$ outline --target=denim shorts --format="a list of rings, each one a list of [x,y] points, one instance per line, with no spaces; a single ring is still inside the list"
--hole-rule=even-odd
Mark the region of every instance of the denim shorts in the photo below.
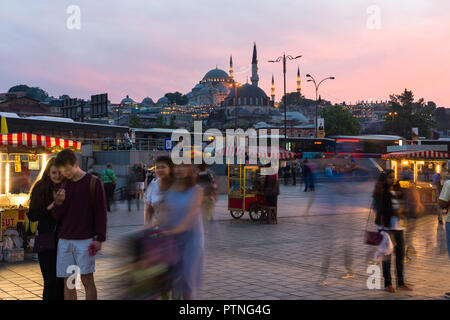
[[[75,269],[77,269],[81,275],[93,273],[95,272],[95,256],[90,256],[89,251],[89,247],[92,242],[92,239],[79,240],[75,240],[59,239],[57,253],[57,277],[62,278],[66,278],[70,277],[73,272],[74,266],[79,267]]]

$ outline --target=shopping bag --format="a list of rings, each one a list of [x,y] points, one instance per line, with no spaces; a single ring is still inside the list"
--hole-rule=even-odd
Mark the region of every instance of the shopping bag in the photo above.
[[[374,220],[369,219],[373,216],[373,203],[372,203],[370,208],[369,213],[366,224],[364,240],[365,244],[377,246],[381,243],[383,237],[382,236],[378,230],[369,230],[369,222]]]

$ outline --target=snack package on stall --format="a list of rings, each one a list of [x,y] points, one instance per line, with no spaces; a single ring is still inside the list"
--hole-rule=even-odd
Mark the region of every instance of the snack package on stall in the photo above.
[[[11,236],[4,236],[4,242],[3,249],[5,250],[14,249],[14,241],[13,241]]]
[[[23,246],[23,239],[21,237],[17,236],[12,236],[12,239],[14,243],[15,248],[22,248]]]
[[[4,236],[19,236],[19,232],[17,230],[9,228],[10,229],[5,230],[3,233]]]
[[[11,263],[12,262],[19,262],[24,261],[24,250],[23,248],[19,248],[17,249],[11,249],[5,250],[3,254],[4,256],[3,258],[5,262]]]

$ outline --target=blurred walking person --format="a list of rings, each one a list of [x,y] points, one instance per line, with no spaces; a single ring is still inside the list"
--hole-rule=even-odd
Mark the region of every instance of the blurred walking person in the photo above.
[[[176,268],[176,278],[180,279],[174,285],[173,292],[176,296],[180,296],[185,300],[189,300],[195,297],[200,284],[203,267],[204,245],[204,233],[201,212],[201,208],[203,193],[202,188],[196,184],[194,167],[190,164],[176,165],[174,170],[175,180],[172,186],[165,195],[163,205],[164,213],[161,219],[161,228],[167,228],[166,235],[175,235],[179,256],[179,262]]]
[[[174,165],[171,158],[168,156],[159,156],[155,162],[155,167],[156,179],[152,180],[147,190],[145,200],[145,218],[144,216],[145,225],[153,226],[153,223],[155,220],[157,225],[160,217],[161,211],[161,207],[160,205],[163,199],[164,195],[167,191],[172,185],[174,180]]]
[[[278,176],[275,171],[275,173],[270,175],[268,174],[265,176],[263,188],[264,188],[264,194],[266,201],[266,206],[269,210],[268,215],[268,223],[277,223],[277,207],[279,191],[279,183]],[[270,169],[270,163],[265,167]]]
[[[213,215],[216,199],[217,201],[217,190],[218,188],[213,175],[208,169],[207,171],[207,166],[204,162],[203,164],[199,165],[199,171],[197,174],[197,183],[201,186],[203,190],[202,209],[202,214],[205,233],[207,233],[211,224],[213,220]]]
[[[284,185],[288,185],[289,180],[290,176],[290,170],[291,170],[289,165],[288,164],[285,168],[284,166],[283,175],[284,181]]]
[[[144,200],[145,183],[146,179],[146,172],[144,168],[144,164],[143,163],[139,163],[135,170],[136,178],[136,199],[139,200]]]
[[[111,210],[111,204],[113,203],[114,199],[114,195],[116,183],[116,176],[113,170],[113,165],[110,163],[108,163],[106,168],[101,173],[101,174],[100,178],[104,185],[105,193],[106,197],[107,211],[110,212]]]
[[[293,182],[293,186],[296,186],[296,179],[297,171],[297,167],[296,163],[293,163],[292,166],[292,174]]]
[[[389,235],[394,246],[394,250],[396,258],[397,285],[397,289],[412,290],[409,286],[405,284],[403,271],[404,269],[404,255],[405,251],[404,236],[404,232],[403,227],[400,226],[399,206],[396,194],[392,189],[394,184],[394,171],[389,169],[381,173],[375,186],[373,195],[374,201],[374,207],[376,211],[376,215],[375,224],[377,225],[377,229],[386,231]],[[392,286],[391,269],[391,265],[392,255],[387,255],[382,262],[383,273],[385,290],[392,293],[396,292],[396,289]]]
[[[353,262],[353,251],[352,247],[355,237],[353,229],[350,226],[348,221],[349,228],[343,231],[328,224],[328,225],[323,226],[324,239],[321,240],[323,254],[321,286],[325,286],[328,284],[327,280],[332,256],[337,254],[335,245],[336,239],[344,239],[343,244],[343,256],[345,272],[340,278],[345,280],[355,278]],[[328,182],[327,186],[329,189],[327,200],[327,211],[329,211],[329,215],[347,214],[347,212],[340,212],[340,205],[345,198],[354,197],[355,193],[352,179],[351,178],[356,167],[351,167],[345,168],[335,167],[336,175],[332,175],[328,177]]]
[[[126,184],[125,189],[127,204],[128,210],[130,213],[131,209],[131,203],[134,198],[136,201],[136,208],[138,212],[140,208],[140,204],[139,199],[136,198],[136,177],[135,170],[133,167],[129,167],[129,170],[126,179]]]
[[[303,161],[302,172],[303,178],[305,186],[304,192],[310,191],[314,191],[315,190],[314,183],[314,179],[312,167],[307,158]]]
[[[422,216],[425,211],[424,207],[421,201],[419,192],[415,184],[411,183],[409,187],[403,190],[403,197],[405,213],[406,223],[405,241],[406,245],[405,257],[405,261],[411,260],[413,256],[417,254],[417,252],[413,243],[414,239],[416,235],[417,223],[418,219]]]
[[[432,181],[434,189],[435,187],[436,193],[436,198],[438,198],[439,199],[442,188],[441,179],[441,174],[437,172],[433,175],[433,179]],[[442,213],[439,209],[438,216],[438,218],[439,224],[443,224],[443,220]]]

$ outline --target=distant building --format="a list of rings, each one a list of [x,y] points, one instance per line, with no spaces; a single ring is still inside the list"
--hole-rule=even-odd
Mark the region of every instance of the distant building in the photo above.
[[[165,106],[170,105],[170,100],[166,97],[164,96],[159,99],[158,100],[156,104],[158,106]]]
[[[190,105],[195,105],[199,106],[206,105],[220,106],[222,102],[229,93],[232,86],[233,80],[232,76],[230,76],[224,71],[217,68],[209,71],[205,74],[203,78],[187,95]],[[230,60],[230,69],[232,72],[232,60]]]
[[[59,107],[45,103],[43,103],[38,100],[34,99],[24,96],[16,97],[18,96],[8,96],[8,98],[0,103],[0,112],[6,112],[15,113],[22,117],[33,116],[61,116],[61,111]]]
[[[0,102],[2,101],[6,101],[6,100],[15,98],[24,97],[26,96],[26,92],[24,91],[19,91],[21,92],[1,93],[0,94]]]

